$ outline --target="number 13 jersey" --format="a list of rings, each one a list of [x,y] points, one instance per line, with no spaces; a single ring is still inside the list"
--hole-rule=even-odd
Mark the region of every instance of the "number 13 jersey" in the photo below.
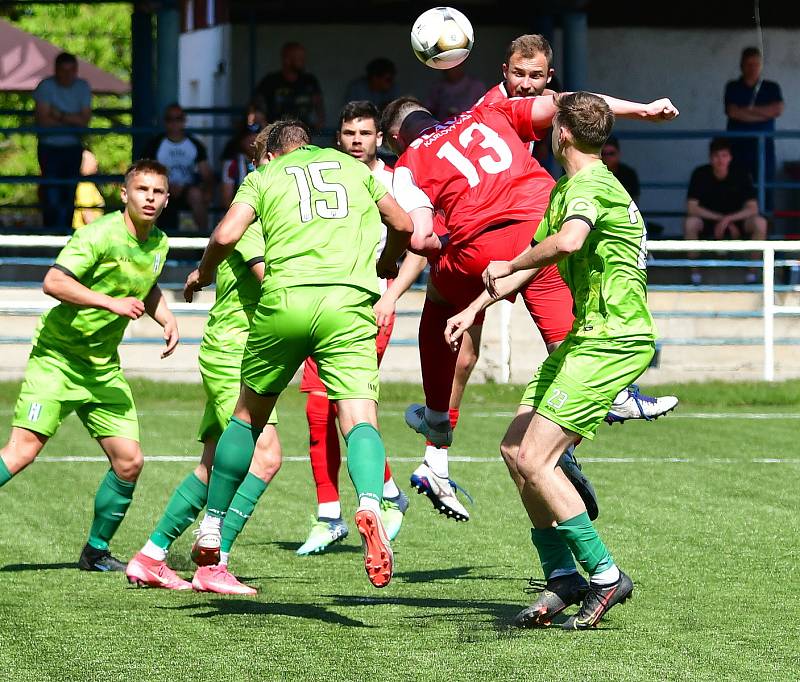
[[[555,180],[531,156],[528,143],[540,139],[542,131],[533,129],[531,114],[534,98],[504,100],[465,112],[428,130],[410,145],[396,162],[393,186],[396,200],[407,211],[426,206],[442,212],[453,246],[465,242],[492,227],[515,222],[538,222],[544,214]]]

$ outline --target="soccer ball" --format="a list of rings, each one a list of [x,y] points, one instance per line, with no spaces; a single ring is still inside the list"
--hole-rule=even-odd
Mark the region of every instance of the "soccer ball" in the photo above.
[[[417,58],[426,65],[435,69],[448,69],[461,64],[468,56],[474,44],[474,33],[471,23],[463,13],[451,7],[436,7],[426,11],[417,18],[413,25],[411,32],[412,49]]]

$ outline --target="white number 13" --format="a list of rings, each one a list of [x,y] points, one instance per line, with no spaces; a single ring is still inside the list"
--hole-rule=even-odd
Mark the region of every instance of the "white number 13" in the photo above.
[[[473,123],[459,134],[458,142],[465,150],[473,138],[476,131],[483,137],[478,144],[483,149],[490,150],[494,154],[486,154],[478,157],[478,164],[488,174],[497,174],[510,168],[513,158],[511,150],[503,139],[492,129],[482,123]],[[476,187],[480,181],[480,177],[473,163],[468,159],[452,144],[448,141],[441,146],[437,153],[437,157],[445,159],[451,163],[467,180],[470,187]]]

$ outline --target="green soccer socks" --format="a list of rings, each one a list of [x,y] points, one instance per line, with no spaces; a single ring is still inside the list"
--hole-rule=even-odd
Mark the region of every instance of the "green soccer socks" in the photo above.
[[[88,541],[89,545],[99,550],[106,550],[111,539],[120,525],[131,502],[136,483],[122,480],[110,469],[102,481],[97,491],[95,499],[94,518],[91,527]]]
[[[348,471],[356,491],[360,505],[364,504],[377,510],[382,498],[386,455],[384,445],[378,431],[369,423],[363,422],[354,426],[345,437],[347,445],[347,459]]]
[[[253,429],[251,425],[235,417],[231,417],[230,422],[218,442],[214,459],[214,463],[208,488],[207,515],[219,519],[224,517],[237,490],[247,475],[260,432]]]
[[[230,552],[233,544],[252,514],[259,499],[267,487],[267,483],[252,473],[248,473],[236,492],[230,504],[222,526],[220,551],[225,555]]]
[[[208,485],[203,482],[192,472],[178,486],[171,497],[163,514],[150,538],[154,544],[164,550],[168,549],[172,543],[193,524],[206,503],[208,495]]]
[[[561,537],[565,540],[575,558],[584,570],[591,576],[615,567],[614,561],[593,526],[586,511],[577,516],[559,523],[556,528]]]
[[[0,487],[6,484],[12,477],[12,475],[2,459],[0,457]]]
[[[577,571],[570,547],[554,526],[543,529],[531,528],[531,540],[538,554],[542,567],[545,580]]]

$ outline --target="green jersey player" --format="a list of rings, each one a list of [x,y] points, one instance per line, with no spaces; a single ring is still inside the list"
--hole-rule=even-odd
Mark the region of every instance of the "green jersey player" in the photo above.
[[[207,509],[195,547],[197,556],[208,556],[212,562],[220,548],[220,528],[237,486],[245,476],[253,456],[266,463],[266,482],[272,479],[281,465],[281,451],[276,429],[266,421],[282,391],[308,356],[314,357],[330,400],[337,400],[339,424],[348,446],[348,469],[360,502],[355,522],[364,540],[366,570],[372,584],[381,588],[391,580],[393,561],[391,548],[380,518],[385,452],[377,427],[378,374],[375,342],[377,327],[372,305],[379,297],[375,260],[382,222],[389,228],[386,246],[378,262],[377,273],[384,277],[397,275],[396,261],[407,245],[413,228],[408,217],[362,163],[339,151],[311,146],[305,125],[296,121],[280,121],[271,128],[267,141],[268,164],[246,177],[225,217],[215,230],[199,266],[187,279],[185,294],[190,301],[194,292],[211,282],[215,268],[226,257],[257,215],[265,230],[267,272],[243,357],[241,394],[232,417],[217,446],[209,489]]]
[[[176,323],[156,282],[164,265],[168,249],[167,236],[154,225],[168,199],[167,170],[159,163],[148,159],[135,162],[126,172],[121,195],[125,210],[111,213],[74,233],[44,278],[44,291],[61,302],[40,318],[15,411],[10,439],[0,454],[0,487],[34,460],[66,416],[75,411],[92,437],[96,439],[112,464],[96,493],[93,522],[78,567],[90,571],[125,571],[125,564],[112,556],[108,547],[130,504],[143,463],[136,410],[129,386],[120,367],[118,348],[128,323],[146,313],[164,328],[165,357],[173,353],[179,338]]]
[[[483,274],[489,298],[499,299],[529,279],[533,269],[556,263],[574,298],[576,321],[563,343],[543,363],[526,390],[519,409],[501,444],[501,451],[532,523],[532,539],[542,564],[547,584],[539,599],[516,618],[519,625],[549,625],[553,616],[572,604],[580,603],[580,610],[562,625],[567,629],[582,629],[594,626],[610,607],[629,598],[634,586],[629,577],[618,569],[590,521],[583,501],[556,464],[562,452],[583,438],[592,439],[617,393],[642,374],[655,354],[655,328],[646,301],[646,235],[644,222],[630,196],[600,160],[599,153],[613,126],[614,116],[603,99],[582,91],[557,97],[552,140],[554,152],[567,173],[552,190],[549,205],[531,246],[513,260],[492,262]],[[469,314],[449,319],[446,337],[454,343],[469,324]],[[576,572],[575,559],[589,573],[589,584]]]

